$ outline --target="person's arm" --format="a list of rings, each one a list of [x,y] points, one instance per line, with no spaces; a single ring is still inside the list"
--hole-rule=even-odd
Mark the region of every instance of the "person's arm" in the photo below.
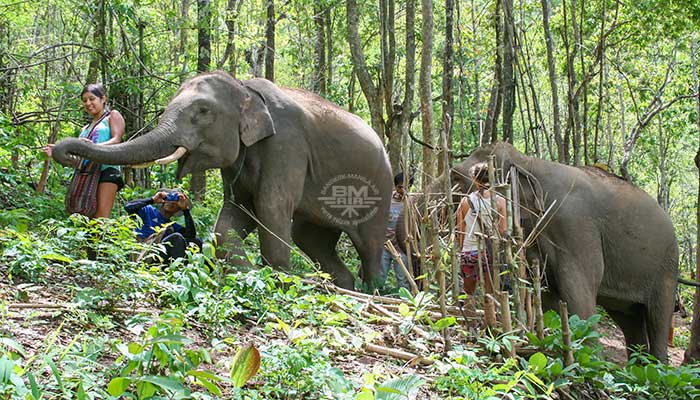
[[[117,144],[121,142],[122,138],[125,128],[125,122],[123,117],[120,112],[116,110],[111,110],[108,123],[109,122],[111,138],[104,142],[100,143],[100,145],[106,145]]]
[[[183,237],[189,241],[193,241],[196,237],[196,227],[192,217],[189,209],[183,209],[183,214],[185,221],[185,225],[179,232]]]
[[[501,196],[497,196],[497,201],[498,223],[498,230],[502,238],[505,235],[507,227],[506,208],[506,199]]]
[[[153,198],[142,199],[134,200],[127,202],[124,207],[125,211],[129,214],[135,214],[143,208],[148,205],[154,204]]]
[[[456,238],[456,243],[458,244],[460,252],[462,248],[466,230],[466,216],[470,209],[469,204],[466,197],[463,197],[458,207],[456,217],[456,232],[455,230]]]

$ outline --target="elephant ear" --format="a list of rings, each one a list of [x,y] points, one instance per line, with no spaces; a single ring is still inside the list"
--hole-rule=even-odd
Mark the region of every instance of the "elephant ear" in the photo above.
[[[247,86],[247,92],[243,101],[243,106],[241,111],[240,130],[241,139],[244,145],[248,147],[259,141],[275,134],[275,130],[273,122],[267,106],[261,93]]]

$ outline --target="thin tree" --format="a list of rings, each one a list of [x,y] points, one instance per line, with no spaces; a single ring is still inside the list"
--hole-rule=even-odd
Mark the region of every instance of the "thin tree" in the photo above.
[[[695,288],[693,307],[693,318],[690,329],[691,334],[688,347],[685,352],[684,357],[684,363],[689,363],[700,360],[700,288]],[[696,279],[700,276],[700,244],[700,226],[700,205],[697,201],[700,201],[700,141],[695,158],[695,163],[698,173],[698,196],[696,203],[697,207],[696,212],[696,244],[695,253],[696,271],[695,275]],[[700,83],[697,70],[697,44],[691,41],[691,56],[696,115],[697,132],[700,137]]]
[[[428,186],[434,175],[434,155],[430,147],[434,148],[433,120],[431,74],[433,35],[432,29],[433,25],[433,5],[432,0],[421,0],[422,12],[422,26],[421,30],[422,36],[421,63],[421,67],[419,79],[419,87],[421,110],[422,132],[422,140],[427,146],[423,146],[423,176],[422,183],[424,190]]]
[[[326,65],[326,30],[330,29],[324,26],[326,21],[325,16],[325,10],[320,0],[314,0],[314,12],[313,19],[316,31],[315,54],[315,59],[313,85],[314,91],[320,93],[321,95],[325,95],[327,91],[327,83],[326,74],[327,70]]]
[[[560,114],[558,94],[558,86],[555,66],[553,38],[551,33],[549,20],[551,15],[551,11],[550,0],[541,0],[543,19],[543,27],[545,36],[545,40],[547,52],[547,60],[549,80],[551,90],[553,122],[552,122],[554,139],[557,147],[557,160],[564,163],[564,147],[561,130]]]
[[[441,152],[447,152],[447,157],[442,154],[438,155],[438,176],[442,175],[445,170],[449,168],[449,163],[452,158],[454,111],[454,56],[453,41],[454,19],[454,0],[445,0],[445,44],[443,62],[442,87],[442,130],[444,131],[446,139],[446,148],[441,147]],[[448,165],[444,165],[447,161]]]
[[[367,101],[371,117],[371,126],[383,141],[384,130],[384,123],[382,105],[378,91],[373,82],[367,66],[358,30],[359,22],[358,9],[356,0],[347,0],[346,4],[348,35],[348,40],[352,57],[353,69]]]
[[[501,0],[503,12],[503,29],[502,40],[503,56],[502,75],[503,97],[503,140],[508,142],[513,143],[513,117],[515,106],[515,96],[514,59],[514,29],[513,0]]]
[[[274,69],[275,47],[275,32],[276,22],[274,0],[267,0],[266,36],[265,57],[265,78],[274,83],[274,76],[275,72]]]
[[[87,83],[96,83],[100,74],[103,82],[105,80],[106,68],[106,61],[104,57],[105,47],[105,27],[106,23],[105,12],[105,4],[104,0],[96,0],[95,5],[96,9],[94,19],[94,27],[93,40],[94,46],[99,50],[92,52],[87,75],[85,79]]]
[[[210,27],[211,13],[211,5],[210,0],[197,0],[197,19],[198,47],[197,70],[198,73],[209,71],[211,62],[211,31]],[[190,186],[195,201],[203,201],[206,193],[206,172],[193,172],[191,177]]]

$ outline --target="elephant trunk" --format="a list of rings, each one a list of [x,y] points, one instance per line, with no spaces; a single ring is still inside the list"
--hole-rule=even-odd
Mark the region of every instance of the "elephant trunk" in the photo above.
[[[52,151],[52,155],[55,160],[63,165],[74,166],[77,156],[103,164],[122,165],[134,165],[147,163],[170,155],[179,147],[172,142],[172,130],[159,126],[153,131],[145,135],[124,143],[109,146],[89,143],[79,139],[73,138],[64,139],[56,143]]]

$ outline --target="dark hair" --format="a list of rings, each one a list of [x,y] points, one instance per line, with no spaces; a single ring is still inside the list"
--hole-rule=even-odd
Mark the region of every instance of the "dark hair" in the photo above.
[[[470,172],[474,180],[475,181],[483,186],[489,186],[488,165],[485,163],[478,163],[471,168]]]
[[[89,92],[96,96],[100,98],[106,96],[106,90],[102,84],[98,83],[95,83],[91,84],[86,84],[80,94],[81,99],[85,93]]]
[[[397,186],[401,184],[404,184],[404,176],[403,172],[399,172],[394,178],[394,186]],[[408,186],[413,185],[413,178],[414,177],[410,176],[408,182]]]

